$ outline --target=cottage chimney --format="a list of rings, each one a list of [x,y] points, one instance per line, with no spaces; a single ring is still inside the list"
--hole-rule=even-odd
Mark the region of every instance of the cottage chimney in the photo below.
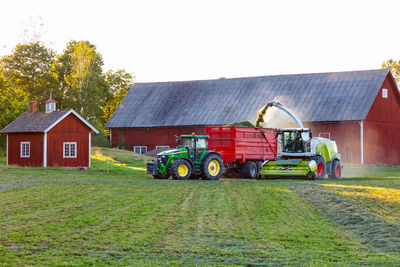
[[[54,99],[53,101],[52,97],[50,93],[50,98],[45,102],[46,106],[46,113],[50,113],[56,110],[56,103],[57,103]]]
[[[31,100],[30,103],[30,113],[34,113],[37,112],[37,101]]]

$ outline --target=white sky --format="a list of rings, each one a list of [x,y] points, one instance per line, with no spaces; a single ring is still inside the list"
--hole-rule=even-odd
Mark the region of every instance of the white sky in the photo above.
[[[254,1],[213,0],[193,1],[188,0],[98,1],[73,0],[63,1],[1,1],[0,30],[0,55],[10,54],[15,45],[22,40],[21,34],[24,28],[28,28],[31,21],[39,16],[44,24],[42,29],[44,42],[60,54],[70,39],[87,40],[96,45],[104,60],[104,70],[122,68],[135,74],[137,82],[203,79],[298,73],[374,69],[380,68],[382,62],[390,58],[400,59],[400,37],[399,33],[400,21],[400,1],[322,1]]]

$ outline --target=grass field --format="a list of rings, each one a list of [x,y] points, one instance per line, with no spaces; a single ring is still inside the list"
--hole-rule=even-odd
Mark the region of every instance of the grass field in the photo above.
[[[218,181],[191,180],[187,181],[155,180],[145,174],[145,162],[150,159],[129,152],[94,148],[92,166],[88,171],[53,168],[30,168],[6,167],[4,158],[0,162],[0,265],[155,265],[159,264],[188,265],[301,265],[308,266],[355,265],[400,265],[400,168],[387,166],[369,166],[365,169],[358,166],[347,166],[344,179],[312,181],[286,180],[260,180],[222,179]]]

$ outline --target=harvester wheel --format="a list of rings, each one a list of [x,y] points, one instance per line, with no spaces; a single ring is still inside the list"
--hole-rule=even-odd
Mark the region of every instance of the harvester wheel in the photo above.
[[[323,179],[326,174],[326,163],[323,157],[319,156],[318,156],[314,158],[314,159],[317,165],[317,179]]]
[[[342,172],[341,166],[339,160],[335,160],[332,162],[332,166],[331,169],[332,167],[330,174],[328,174],[328,177],[331,178],[337,179],[341,178],[341,170]]]
[[[172,164],[170,172],[173,179],[184,180],[188,179],[191,176],[192,168],[189,162],[185,160],[181,159],[176,161]]]
[[[156,179],[168,179],[170,175],[164,174],[166,175],[162,174],[156,174],[158,175],[154,175],[152,176]]]
[[[245,162],[242,166],[241,171],[242,176],[246,178],[252,178],[252,179],[256,178],[258,173],[257,168],[258,170],[256,163],[252,161],[247,161],[249,162]]]
[[[202,175],[203,179],[212,180],[218,180],[222,174],[223,167],[223,163],[221,157],[215,154],[211,154],[204,159],[202,166]]]

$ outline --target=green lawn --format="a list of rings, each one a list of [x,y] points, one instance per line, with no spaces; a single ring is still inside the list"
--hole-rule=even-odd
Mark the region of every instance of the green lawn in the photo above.
[[[93,154],[99,159],[93,161],[93,168],[87,171],[59,169],[4,167],[4,158],[0,162],[0,265],[155,265],[159,264],[190,265],[214,264],[245,265],[310,265],[314,266],[337,265],[400,265],[400,205],[398,196],[400,189],[400,173],[397,167],[379,167],[369,166],[368,177],[356,177],[337,180],[306,181],[282,180],[229,180],[211,181],[191,180],[187,181],[155,180],[144,173],[145,163],[148,158],[142,158],[135,154],[123,151],[103,150]],[[349,166],[356,171],[359,166]]]

